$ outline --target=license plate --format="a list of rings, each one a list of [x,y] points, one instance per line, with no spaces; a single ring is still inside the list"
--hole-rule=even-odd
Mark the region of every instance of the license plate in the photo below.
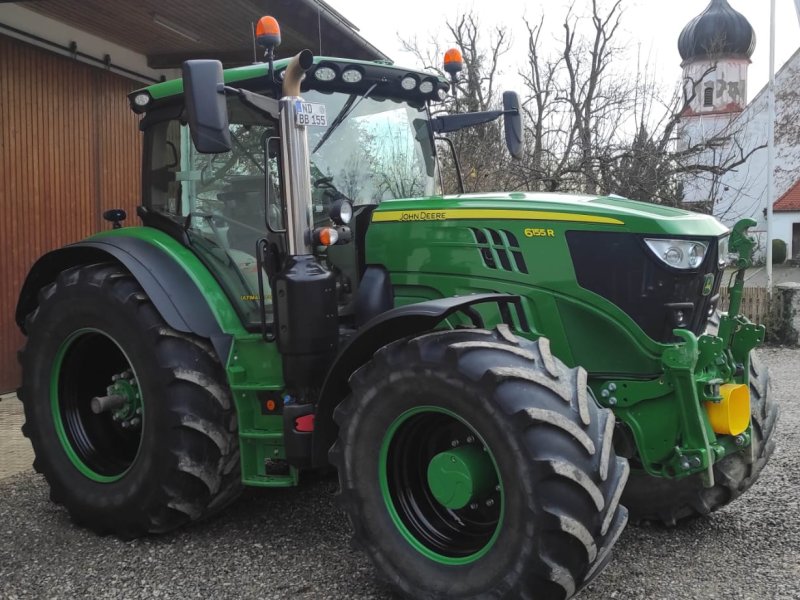
[[[296,124],[299,126],[314,126],[327,127],[327,119],[326,106],[323,104],[296,101]]]

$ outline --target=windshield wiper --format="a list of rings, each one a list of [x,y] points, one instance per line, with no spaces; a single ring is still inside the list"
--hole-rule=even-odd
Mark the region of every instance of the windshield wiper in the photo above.
[[[374,83],[364,94],[359,97],[356,102],[356,95],[351,95],[345,103],[342,108],[313,150],[312,154],[316,152],[330,137],[340,124],[345,121],[348,116],[355,110],[362,100],[367,99],[378,83]]]

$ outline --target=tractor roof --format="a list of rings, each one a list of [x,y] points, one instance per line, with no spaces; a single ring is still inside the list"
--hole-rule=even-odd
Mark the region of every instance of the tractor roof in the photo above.
[[[449,89],[449,82],[439,75],[400,67],[381,61],[369,61],[317,56],[302,85],[302,90],[314,89],[325,92],[364,93],[375,85],[372,95],[404,99],[414,103],[423,103],[427,100],[441,100]],[[274,61],[275,81],[269,81],[267,63],[260,63],[224,70],[224,80],[226,84],[273,96],[279,97],[282,77],[289,58]],[[166,104],[182,101],[183,89],[183,79],[174,79],[139,89],[128,94],[133,112],[141,113]],[[406,89],[401,82],[412,78],[415,85],[410,89]],[[342,78],[343,73],[348,73],[347,79]]]

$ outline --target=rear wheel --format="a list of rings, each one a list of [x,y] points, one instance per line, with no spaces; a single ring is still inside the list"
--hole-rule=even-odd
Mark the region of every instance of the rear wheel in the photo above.
[[[738,498],[754,484],[771,456],[775,446],[772,436],[779,412],[770,395],[770,382],[768,370],[751,350],[750,359],[750,375],[752,446],[737,453],[728,456],[713,466],[715,485],[710,488],[704,487],[701,476],[697,474],[678,480],[653,477],[642,470],[633,469],[621,502],[629,509],[632,522],[655,522],[673,526],[680,522],[707,515]]]
[[[615,456],[612,446],[614,414],[597,406],[589,392],[584,369],[568,369],[550,354],[547,339],[533,343],[513,336],[505,326],[494,331],[468,330],[437,332],[388,344],[351,378],[352,394],[334,411],[340,435],[329,456],[340,472],[341,502],[353,525],[355,542],[364,548],[388,582],[410,598],[532,597],[549,599],[570,597],[605,567],[611,548],[626,523],[626,511],[618,502],[628,474],[626,461]]]
[[[22,432],[30,438],[36,455],[33,467],[47,478],[53,500],[65,505],[74,520],[99,532],[131,537],[150,532],[163,532],[216,511],[235,498],[239,490],[238,445],[234,410],[222,369],[208,341],[168,328],[133,277],[116,265],[77,266],[61,273],[56,281],[41,290],[39,306],[26,320],[28,343],[20,354],[24,379],[19,394],[25,408],[26,421]]]

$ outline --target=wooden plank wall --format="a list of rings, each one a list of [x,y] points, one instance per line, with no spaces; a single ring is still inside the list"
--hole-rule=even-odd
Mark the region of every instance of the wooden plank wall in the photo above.
[[[126,94],[141,84],[0,35],[0,282],[0,393],[18,386],[19,371],[15,354],[24,341],[14,321],[17,297],[26,273],[37,258],[47,251],[78,240],[109,226],[100,216],[105,209],[120,207],[128,212],[128,224],[136,223],[135,208],[140,203],[140,166],[141,144],[137,117],[129,109]]]
[[[766,287],[745,287],[743,290],[741,308],[740,312],[749,319],[752,323],[762,324],[766,323],[769,316],[769,302]],[[729,289],[723,285],[720,290],[720,310],[727,311],[729,304]]]

